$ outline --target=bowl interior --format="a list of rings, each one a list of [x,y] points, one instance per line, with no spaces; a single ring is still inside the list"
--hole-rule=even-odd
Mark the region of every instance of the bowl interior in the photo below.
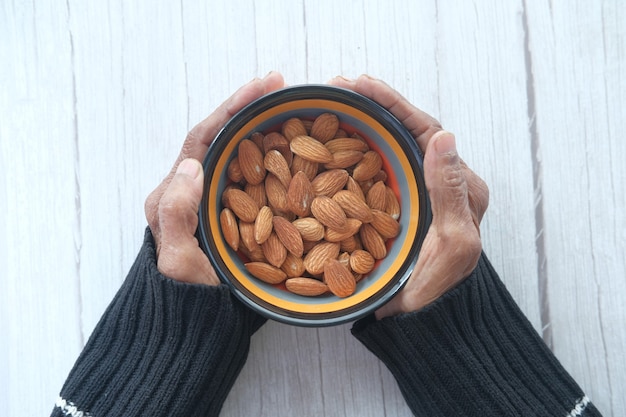
[[[243,302],[270,318],[299,325],[328,325],[353,320],[374,310],[391,298],[404,284],[413,268],[430,218],[429,209],[422,173],[422,156],[414,140],[398,121],[384,109],[366,98],[350,91],[327,86],[303,86],[287,88],[263,97],[245,108],[228,123],[213,142],[204,161],[205,177],[204,195],[200,210],[200,241],[221,278]],[[311,120],[326,112],[337,114],[341,127],[349,134],[356,132],[366,140],[370,147],[383,157],[383,168],[388,174],[387,183],[398,197],[401,206],[400,235],[387,241],[388,256],[377,262],[375,269],[359,282],[355,293],[345,299],[330,294],[314,297],[304,297],[286,291],[283,285],[270,285],[251,276],[244,267],[245,256],[232,250],[224,241],[219,224],[219,214],[222,209],[221,196],[229,182],[226,172],[229,163],[236,154],[238,143],[255,131],[266,133],[279,130],[283,122],[293,117]]]

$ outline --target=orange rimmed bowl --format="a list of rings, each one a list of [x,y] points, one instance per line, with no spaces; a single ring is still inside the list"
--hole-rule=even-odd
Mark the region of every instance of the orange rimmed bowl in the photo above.
[[[198,235],[201,246],[211,261],[218,276],[244,304],[270,319],[301,326],[329,326],[355,320],[373,312],[392,298],[406,283],[414,267],[431,219],[430,206],[423,177],[423,158],[415,140],[402,124],[384,108],[368,98],[349,90],[325,85],[303,85],[284,88],[257,99],[235,115],[218,134],[210,146],[203,163],[205,178],[203,196],[200,207]],[[330,293],[314,297],[305,297],[288,292],[283,286],[268,284],[250,275],[243,264],[248,261],[244,255],[231,249],[225,241],[221,231],[219,216],[223,208],[222,193],[229,184],[227,169],[230,162],[236,155],[239,142],[255,132],[279,131],[285,121],[294,117],[313,121],[319,114],[331,112],[338,116],[341,128],[349,134],[356,132],[383,157],[383,168],[388,174],[387,182],[398,198],[401,208],[399,236],[387,241],[387,256],[377,262],[372,272],[358,282],[356,292],[348,297],[340,298]]]

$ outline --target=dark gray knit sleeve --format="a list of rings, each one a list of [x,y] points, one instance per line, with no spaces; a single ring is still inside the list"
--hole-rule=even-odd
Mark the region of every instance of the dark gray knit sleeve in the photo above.
[[[372,316],[355,323],[352,332],[365,346],[384,362],[395,377],[406,401],[416,416],[600,416],[598,411],[544,343],[512,298],[483,253],[474,272],[461,284],[421,311],[382,319],[377,322]]]
[[[52,416],[209,416],[218,415],[224,401],[247,357],[251,335],[266,321],[238,302],[224,285],[214,287],[181,283],[161,275],[157,270],[153,238],[148,229],[143,246],[125,281],[96,327],[65,382],[53,411]]]

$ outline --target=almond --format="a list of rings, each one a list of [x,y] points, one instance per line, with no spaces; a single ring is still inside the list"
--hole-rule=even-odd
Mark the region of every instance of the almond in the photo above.
[[[270,284],[278,284],[284,281],[287,277],[285,273],[280,269],[266,263],[262,262],[250,262],[245,264],[246,268],[250,274],[263,281]]]
[[[333,158],[334,159],[330,162],[323,165],[327,169],[347,168],[352,166],[356,164],[362,160],[364,155],[363,152],[357,151],[340,151],[332,154]]]
[[[295,176],[296,172],[303,171],[306,175],[310,182],[315,178],[318,172],[319,164],[315,162],[310,161],[303,158],[298,155],[294,155],[291,167],[292,176]]]
[[[264,262],[266,263],[267,261],[264,255],[260,246],[258,246],[258,249],[250,250],[246,247],[242,245],[240,245],[240,252],[251,262]]]
[[[349,177],[346,184],[346,189],[356,194],[361,200],[366,201],[366,198],[361,187],[359,183],[355,181],[353,177]]]
[[[327,260],[331,259],[335,260],[339,254],[339,243],[326,242],[322,241],[309,250],[303,261],[306,271],[313,275],[317,275],[323,273],[324,269],[324,265]]]
[[[367,194],[373,185],[374,183],[373,179],[368,179],[370,180],[360,181],[359,184],[360,186],[364,195],[368,195]]]
[[[311,128],[310,135],[311,136],[319,141],[319,142],[324,143],[328,141],[333,138],[339,127],[339,122],[338,118],[335,114],[329,113],[323,113],[316,118],[313,123]]]
[[[324,238],[324,226],[316,219],[312,217],[303,217],[305,218],[300,218],[293,221],[294,226],[297,228],[301,235],[304,240],[309,241],[316,242]]]
[[[311,203],[315,196],[311,183],[306,174],[302,171],[298,171],[293,177],[287,190],[287,201],[289,209],[298,216],[305,217],[309,215]]]
[[[275,175],[280,181],[287,190],[292,177],[289,166],[283,155],[279,151],[275,149],[270,149],[266,154],[264,158],[264,168],[269,172]]]
[[[365,223],[371,222],[373,218],[371,210],[367,204],[354,193],[347,190],[340,190],[331,198],[339,204],[344,211],[347,217],[355,218]]]
[[[290,149],[289,142],[286,137],[279,133],[275,132],[271,132],[266,135],[263,139],[263,150],[266,156],[269,151],[274,150],[279,151],[286,161],[288,166],[292,164],[293,154]]]
[[[304,119],[301,119],[307,133],[307,135],[310,134],[313,123],[313,121]]]
[[[275,232],[272,232],[265,242],[260,245],[266,258],[270,264],[278,268],[279,268],[285,260],[287,255],[287,250],[283,244],[280,240]]]
[[[230,208],[240,220],[247,222],[254,222],[258,213],[259,209],[256,202],[246,193],[244,191],[237,189],[229,189],[224,195],[225,203],[226,207]]]
[[[381,236],[384,239],[388,239],[396,237],[400,231],[400,226],[399,222],[386,212],[379,210],[372,210],[373,219],[371,224]]]
[[[387,253],[386,245],[384,240],[376,230],[371,224],[363,224],[361,227],[359,232],[360,238],[364,248],[376,259],[381,259],[385,257]]]
[[[339,128],[336,132],[334,138],[344,138],[348,137],[348,135],[343,129]]]
[[[379,181],[374,183],[368,191],[366,198],[366,202],[371,209],[381,210],[385,210],[387,205],[386,200],[387,193],[386,186],[382,181]]]
[[[388,213],[394,219],[398,220],[400,216],[400,204],[398,199],[394,191],[388,186],[386,186],[387,197],[386,198],[386,207],[384,211]]]
[[[254,231],[255,227],[254,223],[243,222],[241,221],[239,222],[240,244],[240,248],[248,258],[252,261],[261,261],[265,262],[266,260],[265,256],[260,245],[256,241],[254,235]]]
[[[329,197],[323,196],[318,196],[311,202],[311,212],[315,217],[318,220],[324,225],[336,230],[343,230],[346,225],[346,214],[338,203]]]
[[[356,281],[350,270],[341,264],[341,262],[335,259],[329,259],[324,266],[324,281],[327,285],[330,291],[335,295],[341,298],[347,297],[353,294],[356,289]]]
[[[303,122],[298,118],[292,118],[284,122],[282,126],[282,133],[286,139],[290,141],[292,139],[297,136],[307,135],[307,131],[305,127]]]
[[[264,180],[266,172],[263,163],[263,155],[260,148],[255,143],[248,139],[243,139],[238,146],[238,157],[241,171],[246,181],[252,184],[259,184]]]
[[[366,142],[360,139],[343,137],[343,138],[332,139],[324,144],[331,153],[335,153],[345,151],[358,151],[365,152],[369,151],[369,147]]]
[[[236,183],[240,183],[244,179],[242,171],[240,166],[238,157],[236,155],[230,162],[227,169],[227,177],[232,181]]]
[[[343,266],[349,269],[350,269],[350,264],[349,262],[350,258],[350,254],[347,252],[341,252],[337,259],[342,265]]]
[[[228,201],[227,196],[229,191],[233,189],[241,190],[242,188],[240,184],[234,184],[234,183],[226,186],[222,194],[221,202],[223,205],[227,207]]]
[[[263,206],[259,211],[254,223],[254,239],[257,244],[261,244],[265,242],[270,236],[273,229],[273,214],[271,210],[268,206]]]
[[[358,163],[354,169],[353,174],[354,179],[360,182],[365,181],[371,179],[381,170],[382,166],[382,159],[380,155],[376,152],[370,150],[364,154],[363,159]]]
[[[259,132],[253,132],[250,137],[250,140],[257,145],[257,147],[261,150],[263,150],[263,140],[265,135],[263,133]]]
[[[293,138],[290,143],[290,148],[293,153],[302,157],[303,158],[313,162],[324,163],[332,162],[332,155],[328,149],[319,141],[309,136],[301,135]]]
[[[283,184],[276,176],[272,174],[268,174],[265,180],[265,189],[269,206],[274,209],[280,212],[286,212],[288,208],[287,192]]]
[[[295,294],[306,296],[318,296],[328,292],[328,287],[325,283],[318,280],[312,278],[302,277],[296,277],[292,278],[288,278],[285,282],[286,289]]]
[[[359,235],[353,235],[339,242],[340,244],[340,249],[341,251],[345,251],[350,253],[356,250],[361,248],[361,244],[359,239],[356,237]]]
[[[385,170],[381,169],[372,179],[373,182],[377,182],[379,181],[386,182],[388,177],[388,176]]]
[[[314,193],[318,196],[326,196],[331,197],[345,186],[348,180],[349,175],[347,171],[343,169],[333,169],[331,170],[325,171],[317,175],[311,182]]]
[[[223,235],[225,239],[227,244],[236,252],[239,248],[239,240],[240,242],[239,230],[236,217],[232,211],[228,208],[224,208],[220,214],[220,223]]]
[[[273,222],[274,230],[282,243],[287,250],[295,256],[302,257],[303,253],[303,244],[302,237],[297,228],[288,220],[280,216],[274,216],[272,222]]]
[[[258,207],[260,208],[267,205],[267,197],[265,189],[265,185],[263,181],[259,184],[253,184],[247,183],[244,188],[244,191],[256,202]]]
[[[318,241],[313,241],[303,240],[304,252],[304,254],[306,254],[315,246],[319,243],[320,243],[318,239]]]
[[[356,234],[359,230],[362,224],[360,220],[353,218],[346,218],[346,226],[341,230],[336,230],[329,227],[325,228],[324,238],[326,241],[333,242],[339,242],[343,241]]]
[[[301,277],[305,272],[304,262],[302,257],[298,257],[293,254],[289,252],[285,260],[281,266],[281,270],[290,278],[297,277]]]
[[[351,253],[350,258],[350,267],[352,271],[358,274],[368,274],[373,268],[375,264],[375,260],[371,254],[367,251],[363,250],[356,250]]]

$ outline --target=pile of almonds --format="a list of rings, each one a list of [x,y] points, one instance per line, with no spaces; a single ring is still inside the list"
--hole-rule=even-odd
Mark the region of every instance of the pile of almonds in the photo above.
[[[282,126],[281,132],[255,133],[238,144],[237,155],[230,161],[227,171],[230,183],[223,192],[222,201],[224,207],[220,214],[220,223],[225,241],[234,251],[240,251],[251,261],[244,264],[250,274],[263,281],[272,284],[284,284],[287,290],[300,295],[315,296],[330,292],[339,297],[347,297],[355,292],[357,282],[374,268],[376,261],[387,256],[386,240],[398,236],[399,230],[400,205],[394,192],[386,184],[387,175],[382,166],[383,160],[356,132],[350,136],[339,127],[339,118],[334,114],[325,112],[312,121],[295,118],[287,120]]]

